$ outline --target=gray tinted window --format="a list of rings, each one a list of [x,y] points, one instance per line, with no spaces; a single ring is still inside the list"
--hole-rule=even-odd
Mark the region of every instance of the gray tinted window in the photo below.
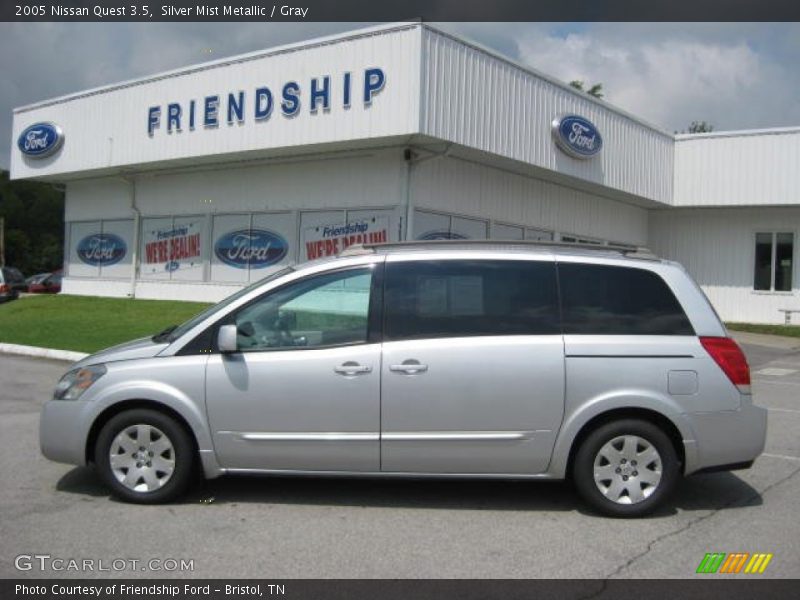
[[[447,337],[506,335],[560,334],[557,313],[557,299],[554,264],[528,261],[443,260],[439,261],[413,261],[398,263],[387,263],[385,295],[385,337],[390,340]]]
[[[563,329],[565,334],[668,335],[694,335],[693,330],[689,321],[671,290],[658,274],[643,269],[598,265],[559,263],[558,269],[563,308]]]

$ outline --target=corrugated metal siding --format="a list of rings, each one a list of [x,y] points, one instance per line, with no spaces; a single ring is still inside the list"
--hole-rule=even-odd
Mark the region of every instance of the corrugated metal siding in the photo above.
[[[412,202],[415,206],[481,218],[622,242],[643,244],[647,237],[647,211],[641,208],[604,198],[552,183],[511,173],[490,167],[454,158],[436,158],[414,166],[412,171],[411,194]]]
[[[421,131],[429,135],[532,164],[660,202],[669,203],[672,197],[673,140],[671,136],[648,127],[487,53],[459,42],[434,30],[425,28],[422,41],[422,90]],[[553,118],[566,113],[578,114],[591,120],[601,132],[605,146],[598,157],[588,160],[576,160],[559,151],[552,140],[550,129]]]
[[[340,156],[327,160],[287,161],[276,164],[219,169],[207,169],[169,174],[145,175],[136,177],[136,204],[143,216],[219,213],[229,212],[391,206],[400,204],[404,200],[405,168],[400,149],[395,151],[367,152],[351,157]],[[132,217],[130,186],[117,177],[67,183],[66,221],[124,218]]]
[[[675,184],[674,205],[679,206],[732,206],[751,205],[800,204],[800,131],[728,136],[715,136],[678,139],[675,145]]]
[[[12,176],[16,178],[60,174],[101,168],[152,163],[174,159],[411,134],[418,128],[420,30],[419,26],[375,32],[364,36],[208,68],[187,74],[180,74],[16,113],[14,117],[12,145],[24,128],[36,122],[53,121],[62,127],[66,136],[63,148],[55,158],[26,162],[12,146]],[[308,102],[311,79],[331,75],[331,108],[310,114]],[[361,99],[364,69],[377,66],[385,69],[386,84],[368,107]],[[290,119],[281,114],[279,105],[282,86],[289,81],[297,81],[302,87],[300,113]],[[275,104],[270,118],[256,122],[253,115],[254,89],[265,85],[271,88]],[[245,91],[245,123],[228,125],[226,118],[227,93]],[[212,128],[202,127],[202,103],[204,96],[220,94],[220,126]],[[167,134],[166,104],[180,102],[184,111],[184,131]],[[148,107],[161,105],[161,126],[151,138],[147,131]],[[342,104],[343,74],[346,70],[352,72],[353,84],[351,107],[346,109]],[[195,100],[198,119],[195,129],[189,132],[186,122],[189,100]]]
[[[800,224],[800,208],[718,209],[675,209],[651,211],[649,221],[649,247],[659,256],[680,262],[703,288],[724,321],[783,323],[783,315],[778,309],[791,308],[800,309],[800,269],[798,265]],[[754,250],[755,232],[795,232],[793,287],[792,293],[774,293],[753,291]]]

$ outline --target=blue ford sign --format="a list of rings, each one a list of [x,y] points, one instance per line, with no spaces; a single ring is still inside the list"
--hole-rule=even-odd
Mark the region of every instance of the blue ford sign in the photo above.
[[[596,126],[587,119],[574,115],[567,115],[555,119],[552,124],[552,132],[555,140],[560,149],[572,157],[582,159],[589,158],[599,153],[602,148],[603,140]]]
[[[243,229],[228,233],[217,239],[214,248],[215,254],[219,260],[233,267],[244,269],[248,268],[259,269],[278,263],[287,255],[289,247],[287,241],[280,235],[271,231],[262,229]]]
[[[106,233],[99,233],[86,236],[80,240],[77,246],[77,253],[80,260],[85,263],[94,266],[107,266],[115,264],[121,261],[125,256],[127,252],[127,246],[124,240],[120,237],[114,234]]]
[[[52,154],[60,148],[64,140],[64,135],[60,127],[52,123],[43,122],[34,124],[28,127],[20,134],[17,144],[19,149],[23,154],[32,158],[43,158]]]

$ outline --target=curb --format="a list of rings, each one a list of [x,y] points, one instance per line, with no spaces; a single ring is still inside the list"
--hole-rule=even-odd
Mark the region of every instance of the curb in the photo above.
[[[0,343],[0,353],[56,360],[75,362],[89,356],[89,354],[72,351],[39,347],[5,343]]]

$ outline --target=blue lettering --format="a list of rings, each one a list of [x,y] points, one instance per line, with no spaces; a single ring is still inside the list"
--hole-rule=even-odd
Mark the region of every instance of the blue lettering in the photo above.
[[[257,89],[255,93],[255,120],[261,120],[269,118],[273,108],[273,98],[270,89],[266,87],[262,87]]]
[[[148,135],[152,137],[154,133],[155,128],[160,125],[160,117],[161,111],[159,106],[153,106],[148,109]]]
[[[180,105],[176,103],[170,103],[168,106],[168,124],[167,129],[168,133],[172,133],[173,127],[178,131],[181,131],[180,121],[182,110]]]
[[[281,108],[284,115],[289,116],[294,116],[298,112],[300,105],[299,95],[300,91],[298,84],[295,82],[288,82],[283,86]]]
[[[218,125],[218,118],[219,96],[215,95],[216,96],[209,96],[204,98],[204,127],[213,127]]]
[[[237,98],[233,93],[228,93],[228,101],[227,120],[229,124],[234,122],[233,116],[235,115],[238,122],[244,122],[244,92],[240,91],[238,95],[238,103]]]
[[[365,69],[364,84],[364,91],[363,100],[365,104],[370,104],[372,101],[372,97],[384,87],[385,83],[385,75],[382,69],[376,67],[376,68]]]
[[[351,72],[344,72],[344,83],[343,100],[343,104],[344,108],[349,108],[351,104]]]
[[[310,111],[313,113],[317,111],[317,106],[318,100],[322,99],[323,110],[329,110],[330,106],[330,77],[325,75],[322,79],[323,84],[321,89],[318,87],[319,83],[319,79],[314,78],[311,82],[310,99]]]
[[[195,125],[195,101],[191,99],[189,110],[189,129],[194,131]]]

